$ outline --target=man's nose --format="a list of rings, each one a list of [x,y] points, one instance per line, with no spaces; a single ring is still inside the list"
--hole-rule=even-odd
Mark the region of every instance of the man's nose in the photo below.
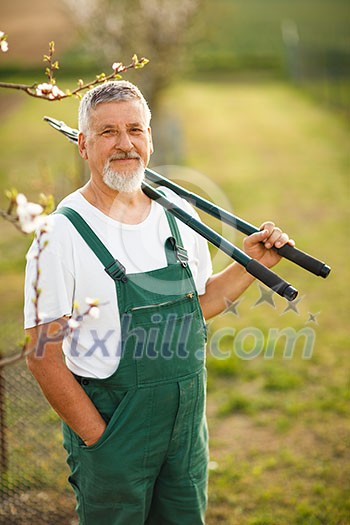
[[[118,134],[115,147],[118,149],[125,151],[129,151],[133,148],[133,144],[129,135],[127,131],[123,131]]]

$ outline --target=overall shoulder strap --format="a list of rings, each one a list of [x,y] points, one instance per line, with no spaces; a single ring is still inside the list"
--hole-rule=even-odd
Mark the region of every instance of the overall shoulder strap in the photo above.
[[[188,259],[187,250],[184,248],[181,235],[175,218],[169,211],[165,209],[165,212],[171,232],[172,236],[167,240],[166,245],[167,257],[168,263],[173,262],[171,252],[169,254],[169,248],[174,253],[175,251],[175,261],[176,259],[185,267],[188,263]],[[157,190],[163,195],[165,195],[162,190]]]
[[[114,281],[119,280],[123,282],[127,282],[125,267],[117,260],[116,260],[87,223],[80,214],[73,209],[68,207],[61,207],[54,212],[59,213],[67,217],[91,249],[102,263],[106,272]]]

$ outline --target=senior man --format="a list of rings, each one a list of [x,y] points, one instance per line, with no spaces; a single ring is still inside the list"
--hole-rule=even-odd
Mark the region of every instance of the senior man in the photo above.
[[[142,193],[141,185],[153,148],[150,124],[151,114],[145,99],[137,87],[126,81],[114,81],[99,85],[85,94],[79,108],[79,153],[90,167],[90,178],[86,185],[64,198],[53,216],[53,228],[46,235],[48,243],[40,256],[40,308],[45,314],[39,333],[37,328],[32,285],[35,273],[37,243],[30,248],[26,273],[25,325],[35,351],[28,358],[28,365],[51,405],[63,420],[64,442],[71,470],[70,481],[77,497],[77,510],[81,525],[200,525],[205,523],[208,451],[205,412],[205,320],[225,310],[227,300],[234,301],[254,280],[239,264],[233,263],[220,273],[213,276],[207,242]],[[272,246],[280,247],[289,241],[288,236],[270,222],[265,222],[259,232],[248,237],[244,243],[245,252],[269,268],[281,259]],[[66,326],[76,303],[83,305],[86,297],[100,298],[100,318],[87,316],[76,331],[65,331],[65,336],[49,337],[60,327]],[[170,199],[194,213],[187,203],[168,190],[163,190]]]

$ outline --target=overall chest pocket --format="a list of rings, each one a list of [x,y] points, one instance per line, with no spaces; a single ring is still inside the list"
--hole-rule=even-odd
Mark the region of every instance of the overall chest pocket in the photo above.
[[[132,361],[137,371],[138,383],[149,384],[183,377],[195,373],[203,366],[204,358],[204,351],[206,340],[206,331],[201,312],[198,306],[197,299],[194,293],[189,293],[184,296],[157,304],[152,304],[130,308],[128,312],[122,318],[122,358],[119,366],[122,368]]]

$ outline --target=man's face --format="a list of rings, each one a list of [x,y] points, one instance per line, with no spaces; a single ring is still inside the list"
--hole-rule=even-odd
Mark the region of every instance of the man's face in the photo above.
[[[89,129],[86,135],[79,134],[79,150],[82,157],[88,161],[91,171],[92,179],[99,182],[113,179],[114,173],[118,178],[122,177],[127,182],[128,178],[134,177],[136,172],[141,173],[148,164],[150,156],[153,150],[151,131],[147,124],[142,104],[137,100],[129,100],[127,101],[116,101],[100,104],[90,111]],[[108,181],[107,186],[111,187]]]

